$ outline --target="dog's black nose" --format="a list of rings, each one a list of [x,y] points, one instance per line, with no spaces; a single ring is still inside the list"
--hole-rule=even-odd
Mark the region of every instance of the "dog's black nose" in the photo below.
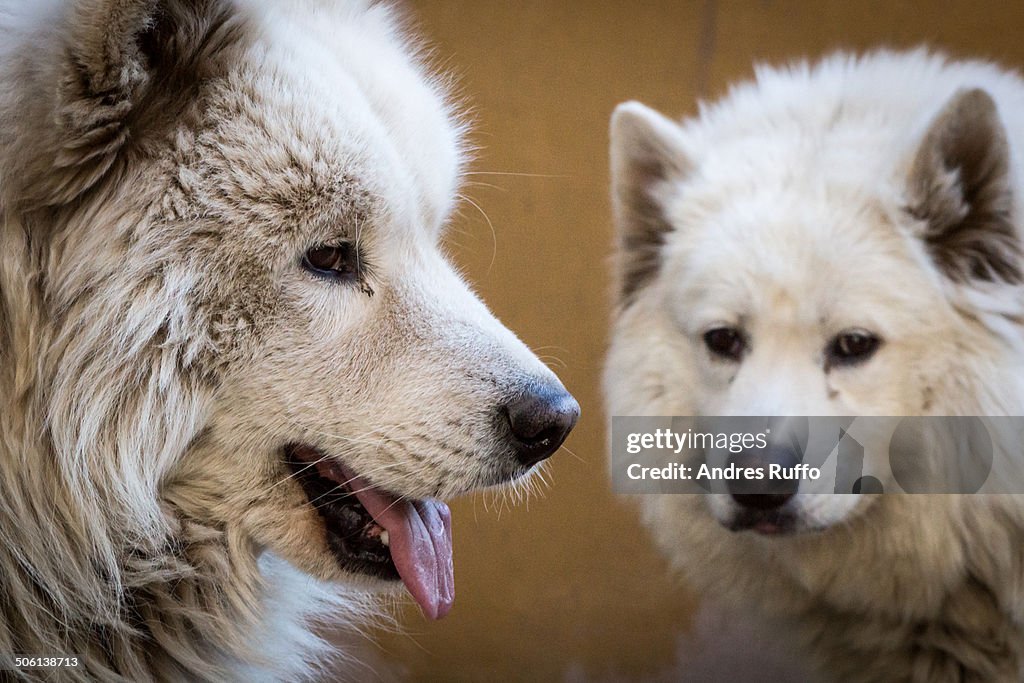
[[[733,457],[731,462],[742,468],[760,468],[764,475],[762,479],[750,478],[729,479],[728,489],[735,502],[745,508],[761,511],[779,509],[796,494],[800,483],[800,477],[794,473],[795,467],[801,463],[801,454],[790,446],[770,444],[767,448],[746,450]]]
[[[561,445],[577,422],[580,412],[579,404],[571,395],[559,386],[544,386],[535,388],[505,406],[517,459],[525,466],[529,467],[552,455]]]

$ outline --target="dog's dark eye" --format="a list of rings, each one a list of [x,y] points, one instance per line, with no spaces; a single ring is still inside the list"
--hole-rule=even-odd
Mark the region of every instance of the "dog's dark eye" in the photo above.
[[[869,332],[862,330],[851,330],[840,333],[830,343],[827,350],[828,362],[833,365],[854,365],[868,360],[877,350],[881,344],[880,338]]]
[[[360,265],[356,249],[350,243],[342,243],[337,245],[322,245],[310,249],[305,253],[302,263],[305,269],[317,275],[339,281],[356,281],[360,275]]]
[[[706,346],[713,355],[732,361],[739,361],[746,347],[746,342],[742,333],[738,329],[727,327],[713,328],[706,332],[703,337]]]

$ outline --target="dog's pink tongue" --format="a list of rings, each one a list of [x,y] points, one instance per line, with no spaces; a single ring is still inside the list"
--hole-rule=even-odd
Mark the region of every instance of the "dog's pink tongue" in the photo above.
[[[449,613],[454,600],[453,559],[450,510],[445,503],[435,500],[412,501],[400,500],[368,485],[363,481],[356,479],[350,483],[358,499],[378,524],[388,532],[391,556],[406,587],[428,619],[440,619]]]

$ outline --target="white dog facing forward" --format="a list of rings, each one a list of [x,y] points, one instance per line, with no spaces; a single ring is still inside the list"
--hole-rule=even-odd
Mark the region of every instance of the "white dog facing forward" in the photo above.
[[[680,125],[635,102],[621,105],[612,118],[611,135],[613,196],[618,232],[616,312],[605,381],[609,415],[835,415],[918,416],[1021,415],[1024,410],[1024,295],[1020,235],[1024,188],[1024,81],[988,63],[955,61],[921,50],[833,56],[817,64],[766,69]],[[1024,644],[1024,501],[1018,496],[804,494],[802,487],[785,495],[641,495],[644,517],[661,548],[701,592],[744,608],[796,621],[826,680],[994,681],[1020,678]]]
[[[450,266],[439,243],[463,168],[462,128],[439,83],[426,73],[387,6],[353,1],[80,0],[0,4],[0,665],[10,670],[15,656],[76,654],[80,665],[60,675],[80,680],[291,680],[312,674],[329,649],[311,630],[316,620],[354,624],[376,607],[372,595],[404,585],[429,618],[444,616],[453,601],[451,529],[445,498],[523,478],[558,448],[577,419],[578,406],[550,371],[489,313]]]

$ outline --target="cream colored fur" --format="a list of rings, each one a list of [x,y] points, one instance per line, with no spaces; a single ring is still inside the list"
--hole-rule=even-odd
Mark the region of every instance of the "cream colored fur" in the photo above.
[[[514,475],[494,436],[493,405],[534,382],[558,381],[477,299],[446,260],[438,241],[454,199],[465,155],[460,124],[438,80],[427,74],[391,9],[364,1],[116,0],[24,3],[0,2],[0,664],[17,655],[76,654],[83,666],[61,674],[75,680],[293,680],[315,674],[320,663],[337,655],[312,632],[317,621],[354,626],[379,611],[377,592],[396,590],[341,570],[325,545],[323,525],[282,463],[281,447],[300,440],[339,458],[365,478],[404,497],[447,496],[506,481]],[[299,266],[305,249],[340,240],[356,243],[365,257],[365,277],[357,287],[322,281]]]
[[[1024,298],[1021,285],[1020,231],[1024,188],[1024,82],[990,63],[952,61],[924,51],[833,56],[818,64],[758,69],[756,80],[739,86],[681,126],[634,102],[620,106],[612,120],[613,194],[619,231],[617,309],[604,386],[610,415],[1020,415],[1024,409]],[[705,595],[800,626],[794,643],[817,660],[823,681],[987,681],[1019,679],[1024,659],[1024,505],[1018,496],[816,496],[801,489],[792,503],[798,517],[797,533],[775,537],[726,530],[736,504],[729,496],[655,495],[639,497],[645,521],[676,567]],[[845,329],[869,329],[884,340],[875,355],[857,366],[832,366],[826,352],[830,339]],[[702,336],[723,323],[743,328],[750,346],[738,362],[710,357]]]

